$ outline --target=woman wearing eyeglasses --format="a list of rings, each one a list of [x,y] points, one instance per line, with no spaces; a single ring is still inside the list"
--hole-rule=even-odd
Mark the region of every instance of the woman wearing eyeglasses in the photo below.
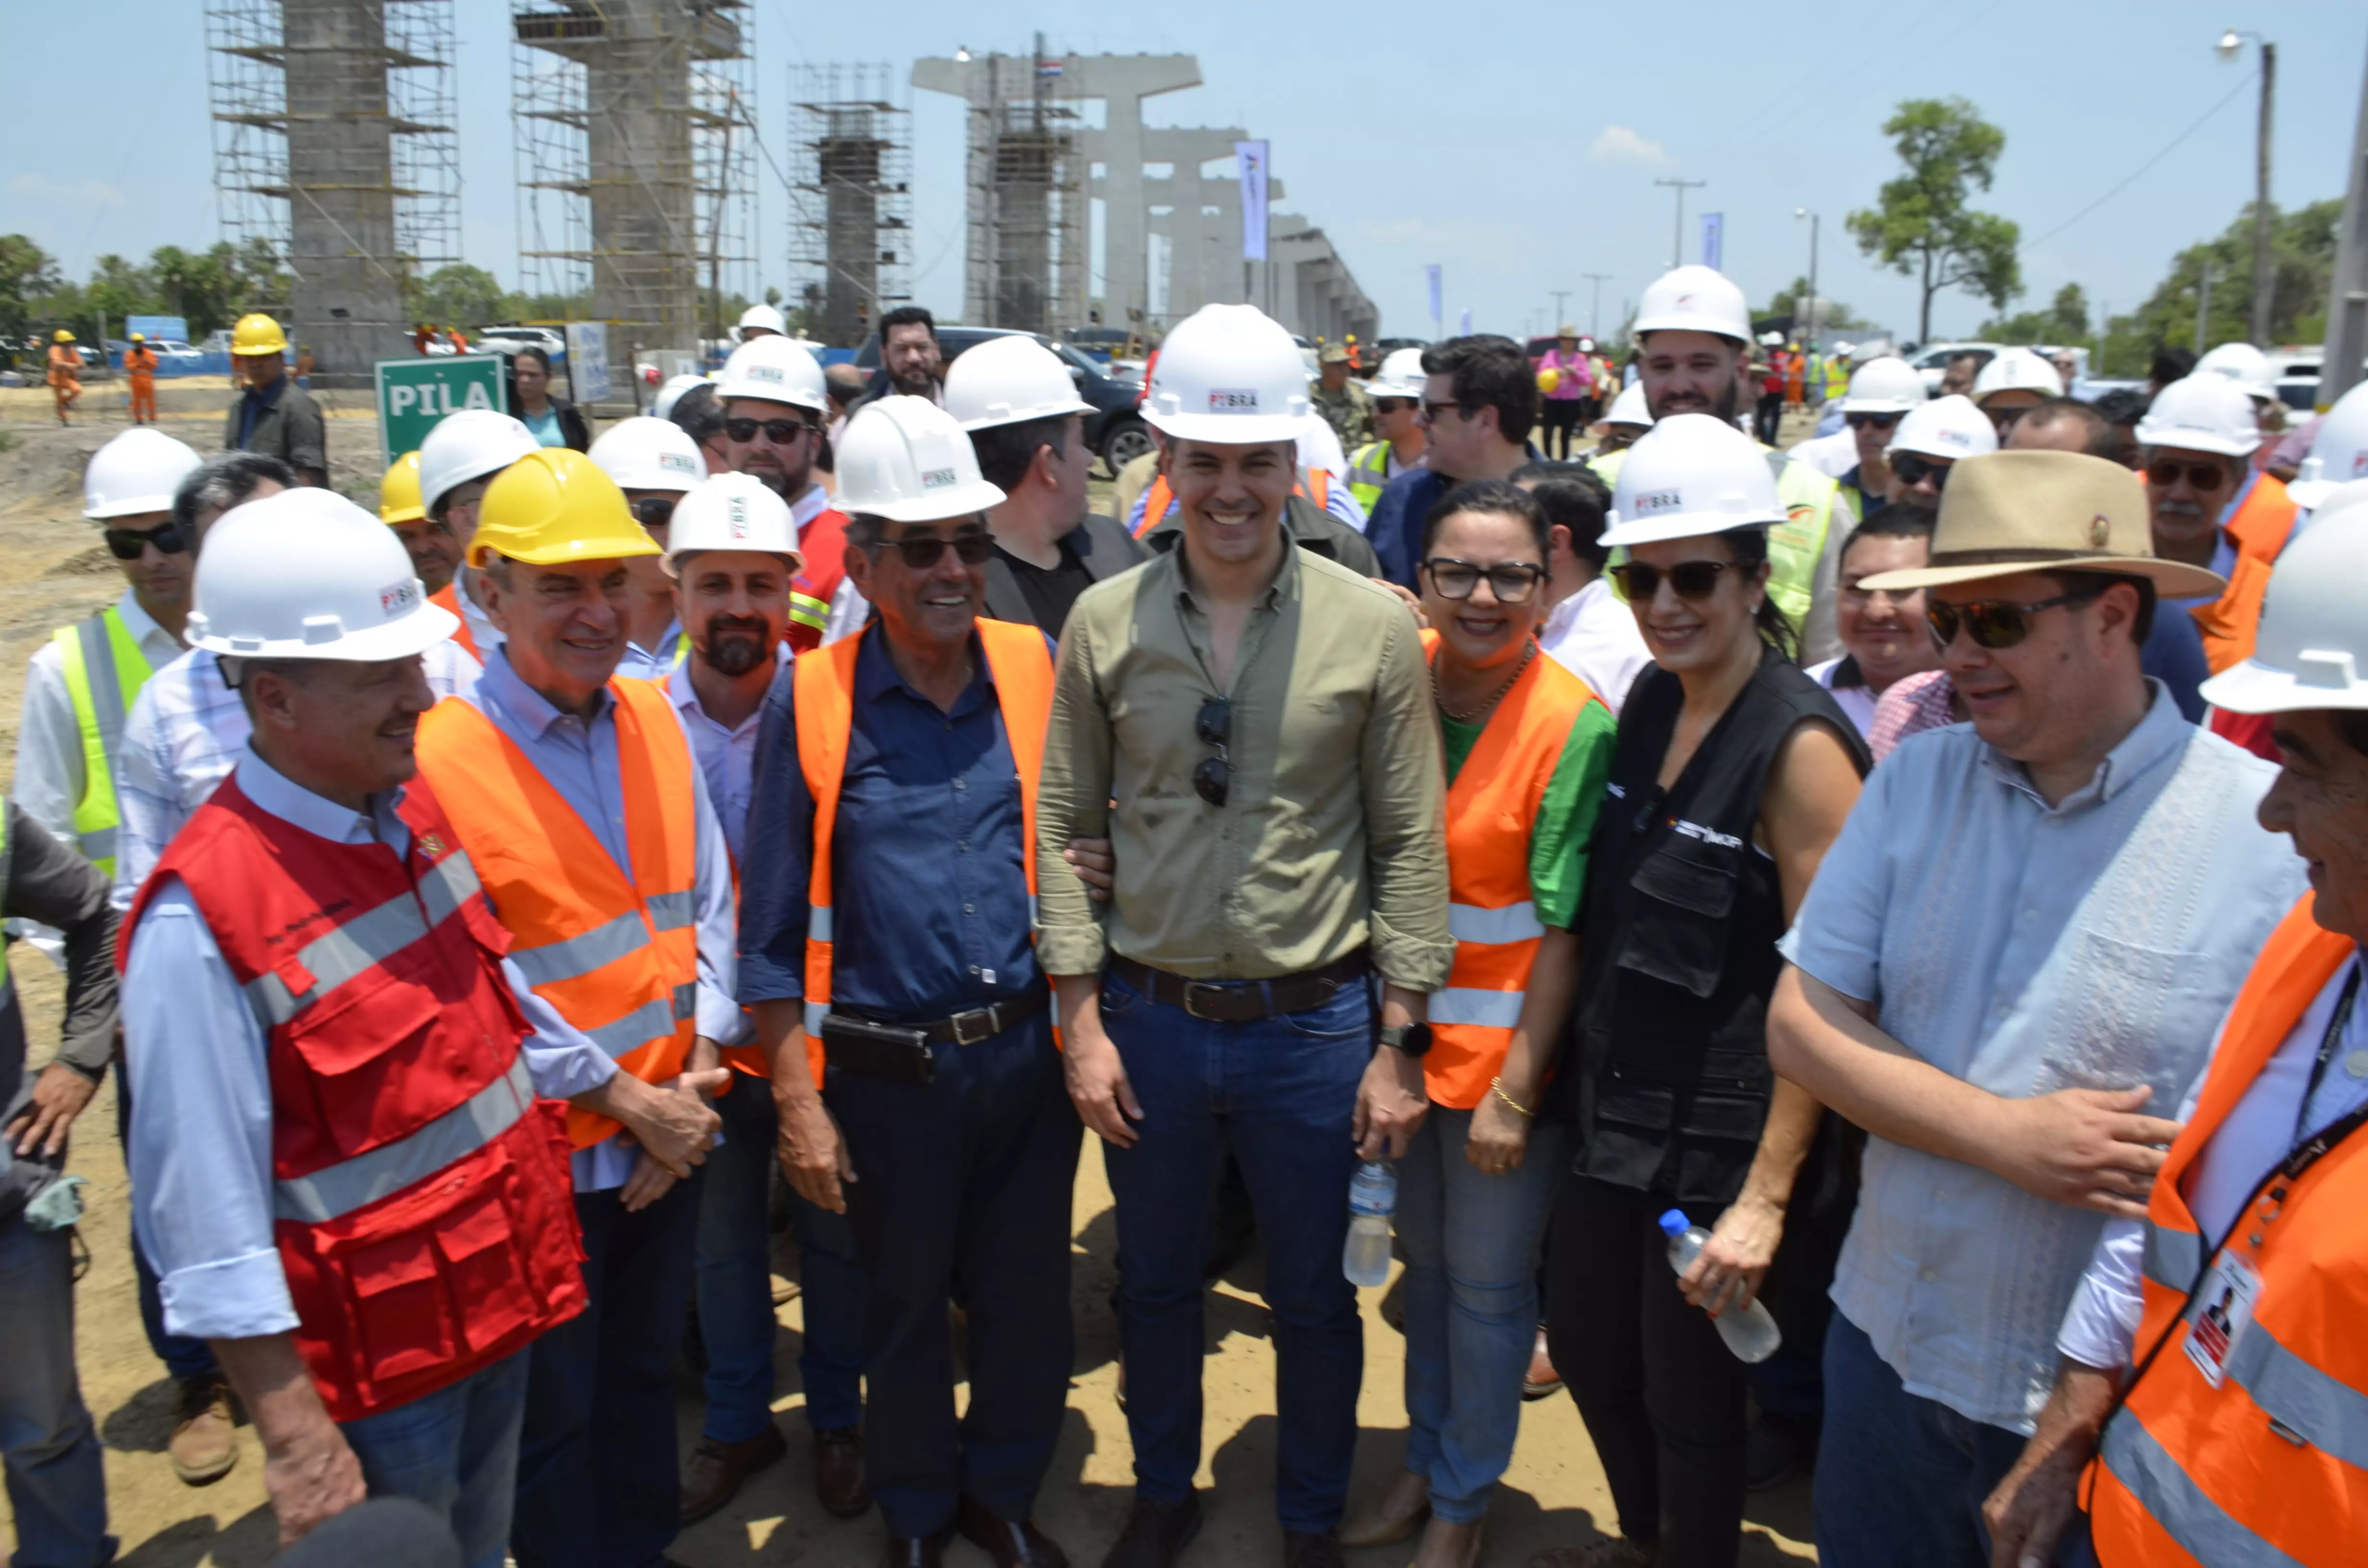
[[[1536,645],[1549,550],[1549,522],[1534,497],[1506,481],[1458,487],[1429,512],[1419,570],[1433,702],[1444,742],[1451,925],[1457,949],[1448,986],[1429,998],[1430,1047],[1422,1058],[1430,1111],[1400,1167],[1395,1231],[1406,1261],[1405,1394],[1410,1427],[1404,1470],[1387,1491],[1341,1533],[1344,1547],[1385,1544],[1408,1538],[1429,1515],[1417,1568],[1461,1568],[1478,1560],[1488,1498],[1511,1456],[1537,1318],[1537,1253],[1563,1155],[1563,1127],[1533,1120],[1562,1034],[1578,967],[1575,924],[1615,726],[1610,713],[1586,684]]]
[[[1839,1127],[1807,1094],[1773,1077],[1765,1054],[1764,1015],[1782,964],[1774,946],[1856,799],[1868,757],[1848,716],[1789,657],[1794,632],[1768,597],[1767,528],[1784,517],[1763,457],[1740,431],[1706,415],[1665,418],[1630,451],[1604,542],[1631,551],[1617,573],[1653,660],[1623,704],[1589,866],[1577,979],[1576,1054],[1555,1086],[1577,1156],[1558,1180],[1547,1252],[1549,1344],[1607,1471],[1622,1539],[1543,1554],[1548,1568],[1731,1568],[1736,1558],[1746,1486],[1747,1367],[1727,1349],[1709,1315],[1752,1301],[1774,1276],[1797,1287],[1770,1307],[1789,1339],[1813,1354],[1823,1323],[1811,1321],[1853,1196]],[[1659,1217],[1674,1209],[1713,1233],[1685,1277],[1672,1277]]]

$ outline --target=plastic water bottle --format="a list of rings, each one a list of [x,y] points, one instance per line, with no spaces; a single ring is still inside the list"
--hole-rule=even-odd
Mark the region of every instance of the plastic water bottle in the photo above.
[[[1728,1310],[1712,1320],[1729,1350],[1744,1362],[1757,1364],[1772,1356],[1782,1344],[1781,1330],[1766,1308],[1756,1299],[1745,1308]],[[1668,1258],[1674,1272],[1682,1278],[1711,1235],[1700,1226],[1691,1226],[1683,1211],[1673,1209],[1660,1215],[1658,1224],[1669,1240]]]
[[[1350,1282],[1361,1288],[1378,1287],[1386,1283],[1392,1251],[1392,1224],[1397,1185],[1395,1168],[1386,1162],[1362,1162],[1353,1176],[1349,1190],[1349,1226],[1343,1256],[1344,1274]]]

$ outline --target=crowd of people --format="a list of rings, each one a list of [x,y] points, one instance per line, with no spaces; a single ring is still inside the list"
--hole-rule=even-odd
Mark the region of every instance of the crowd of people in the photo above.
[[[2349,394],[2288,454],[2242,354],[2183,367],[2133,406],[2076,400],[2047,359],[2009,349],[1939,396],[1900,358],[1869,351],[1823,401],[1835,428],[1783,452],[1746,432],[1765,373],[1741,290],[1709,267],[1679,267],[1642,298],[1630,385],[1567,331],[1544,375],[1515,341],[1480,335],[1391,353],[1360,388],[1251,306],[1210,305],[1167,335],[1141,405],[1157,447],[1095,515],[1080,397],[1064,362],[1019,333],[944,360],[926,311],[891,312],[872,385],[757,322],[721,368],[598,432],[521,361],[516,413],[457,412],[386,470],[376,516],[326,488],[316,410],[282,379],[277,324],[240,324],[261,360],[211,458],[142,423],[97,452],[83,494],[126,586],[33,656],[0,856],[0,902],[67,974],[62,1040],[38,1074],[12,990],[0,1006],[1,1431],[21,1563],[85,1568],[112,1557],[97,1437],[74,1374],[72,1130],[114,1067],[144,1333],[177,1388],[171,1465],[192,1486],[229,1472],[251,1421],[284,1543],[355,1562],[423,1530],[471,1568],[645,1568],[791,1448],[774,1412],[776,1172],[798,1253],[815,1506],[882,1520],[886,1564],[930,1568],[960,1536],[1006,1568],[1070,1561],[1035,1521],[1073,1372],[1071,1199],[1086,1132],[1099,1139],[1116,1210],[1118,1329],[1135,1491],[1104,1568],[1170,1568],[1200,1529],[1205,1287],[1256,1231],[1274,1346],[1276,1562],[1310,1568],[1410,1540],[1418,1568],[1477,1564],[1528,1396],[1568,1391],[1609,1483],[1616,1517],[1534,1568],[1729,1568],[1750,1491],[1811,1470],[1819,1557],[1838,1565],[2355,1562],[2368,1547],[2368,1366],[2347,1327],[2368,1290],[2368,1026],[2355,1018],[2368,877],[2368,388]],[[1365,1356],[1350,1213],[1393,1226],[1406,1335],[1403,1463],[1372,1495],[1350,1495]],[[677,1444],[676,1369],[693,1324],[705,1411],[689,1454]]]

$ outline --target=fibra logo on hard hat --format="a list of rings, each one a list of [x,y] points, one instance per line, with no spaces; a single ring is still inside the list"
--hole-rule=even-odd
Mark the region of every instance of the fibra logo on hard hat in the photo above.
[[[1633,497],[1633,513],[1640,517],[1681,508],[1683,505],[1683,494],[1675,489],[1641,494]]]
[[[734,496],[729,499],[727,524],[728,537],[734,540],[744,540],[748,537],[748,522],[746,503],[745,497]]]
[[[924,471],[921,476],[921,483],[924,490],[939,488],[955,483],[957,479],[956,471],[951,467]]]
[[[680,472],[695,479],[704,477],[702,466],[686,454],[669,451],[659,454],[658,465],[661,472],[672,471]]]
[[[1937,432],[1938,437],[1948,444],[1963,448],[1971,448],[1971,435],[1964,430],[1945,428]]]
[[[745,368],[748,380],[779,382],[784,381],[784,373],[781,368],[775,366],[757,365]]]
[[[410,609],[421,598],[421,585],[416,577],[381,589],[379,595],[382,616],[391,619]]]
[[[1224,413],[1258,413],[1259,406],[1258,393],[1255,389],[1244,390],[1232,390],[1212,389],[1208,394],[1208,412],[1214,414]]]

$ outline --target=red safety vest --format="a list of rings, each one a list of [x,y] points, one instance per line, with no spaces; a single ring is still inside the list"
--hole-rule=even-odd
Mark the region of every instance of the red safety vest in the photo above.
[[[832,600],[844,577],[845,532],[849,519],[838,509],[826,508],[813,518],[800,533],[798,546],[803,564],[791,579],[788,642],[792,651],[800,653],[820,646]]]
[[[431,791],[414,781],[398,809],[412,835],[404,858],[381,844],[334,844],[256,806],[228,778],[174,839],[126,915],[120,965],[150,895],[171,876],[183,881],[266,1033],[271,1095],[275,1239],[298,1322],[296,1343],[332,1419],[347,1422],[428,1395],[512,1353],[586,1304],[566,1147],[555,1102],[537,1101],[518,1045],[528,1030],[498,967],[509,939],[485,906],[471,860]]]
[[[1163,473],[1156,476],[1145,493],[1145,506],[1143,522],[1135,530],[1135,537],[1140,538],[1162,522],[1174,503],[1174,494]],[[1329,471],[1320,468],[1303,469],[1293,485],[1292,494],[1310,500],[1319,509],[1326,508],[1328,497]]]

